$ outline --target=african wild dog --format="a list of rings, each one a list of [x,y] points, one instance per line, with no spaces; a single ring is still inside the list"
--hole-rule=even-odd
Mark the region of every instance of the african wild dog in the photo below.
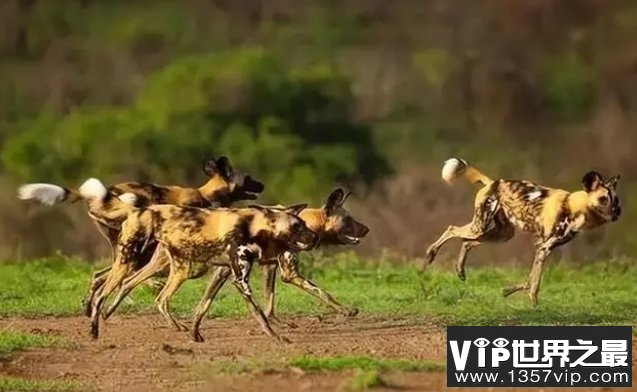
[[[276,272],[277,268],[281,266],[281,277],[284,282],[289,283],[318,298],[339,312],[347,316],[353,316],[359,313],[357,309],[347,308],[336,301],[332,296],[321,289],[315,284],[300,274],[298,270],[298,252],[287,250],[284,243],[270,242],[268,246],[262,247],[262,252],[258,262],[266,268],[265,278],[266,308],[266,317],[273,322],[280,322],[274,315],[274,295]],[[299,216],[311,230],[318,234],[318,245],[354,245],[359,243],[360,239],[366,236],[369,230],[366,226],[356,220],[344,209],[343,205],[348,195],[342,189],[337,189],[330,194],[324,206],[320,208],[307,208],[301,211]],[[204,341],[198,329],[201,322],[214,298],[231,274],[230,269],[221,267],[214,273],[207,290],[195,313],[195,323],[192,331],[195,341]],[[117,298],[105,313],[104,317],[109,318],[123,298],[138,285],[158,272],[164,270],[166,261],[155,258],[134,275],[125,281],[118,293]],[[274,210],[282,208],[278,207],[269,207]]]
[[[536,252],[531,272],[526,282],[508,287],[503,290],[503,295],[507,296],[521,290],[528,290],[531,303],[537,306],[537,297],[543,268],[546,258],[553,249],[570,241],[581,231],[593,229],[606,223],[616,221],[621,213],[619,199],[616,193],[616,186],[619,179],[618,175],[605,182],[599,173],[592,171],[585,174],[582,180],[584,190],[574,192],[541,186],[528,181],[491,179],[463,160],[454,158],[446,161],[442,171],[442,178],[450,183],[455,179],[462,176],[472,183],[477,183],[482,185],[475,198],[473,220],[462,227],[450,226],[428,249],[426,255],[428,262],[432,263],[441,246],[452,238],[461,238],[463,243],[456,265],[456,272],[461,279],[465,279],[465,260],[470,250],[485,242],[506,242],[514,236],[516,228],[534,235]]]
[[[141,209],[130,206],[128,217],[123,223],[118,241],[116,256],[111,270],[106,281],[94,298],[91,317],[91,332],[94,338],[98,336],[100,311],[106,299],[134,269],[138,257],[142,254],[149,243],[156,242],[160,245],[152,258],[160,258],[163,252],[169,255],[170,273],[163,289],[156,300],[159,310],[169,323],[179,330],[186,330],[185,326],[174,319],[168,308],[170,299],[185,281],[203,276],[213,266],[225,266],[231,271],[237,288],[266,333],[276,339],[281,339],[271,328],[260,307],[254,302],[249,284],[249,276],[253,261],[259,258],[261,250],[273,246],[288,250],[297,251],[309,249],[315,245],[317,235],[309,229],[297,215],[307,205],[298,205],[279,210],[255,206],[238,209],[206,209],[169,205],[156,205]],[[122,299],[118,296],[111,307],[116,306]]]
[[[36,183],[22,185],[18,191],[18,198],[25,200],[36,200],[46,205],[67,202],[72,203],[82,200],[88,201],[89,209],[88,213],[99,229],[109,242],[113,259],[120,226],[126,215],[112,205],[118,204],[118,197],[124,194],[134,194],[136,205],[140,207],[156,204],[164,204],[185,205],[199,207],[209,207],[213,206],[228,207],[234,202],[242,200],[254,200],[264,189],[264,185],[250,176],[234,170],[227,157],[223,156],[217,159],[206,160],[201,168],[209,180],[199,188],[190,188],[175,186],[167,186],[138,182],[127,182],[116,184],[106,188],[98,181],[92,179],[87,181],[77,191],[52,184]],[[105,280],[111,266],[94,272],[89,290],[84,300],[86,315],[91,315],[90,304],[95,292]],[[138,260],[139,266],[146,264],[153,253],[154,247],[149,247],[146,253]]]
[[[318,246],[343,245],[356,245],[369,233],[369,228],[354,218],[343,206],[350,193],[346,193],[341,189],[336,189],[328,197],[325,204],[319,208],[307,208],[300,213],[300,217],[310,229],[319,235]],[[314,296],[337,311],[347,316],[354,316],[358,313],[358,309],[345,307],[311,281],[304,277],[298,270],[298,252],[285,251],[281,249],[271,249],[259,262],[265,265],[266,271],[264,275],[266,302],[266,317],[277,321],[274,311],[276,269],[280,267],[282,280]]]

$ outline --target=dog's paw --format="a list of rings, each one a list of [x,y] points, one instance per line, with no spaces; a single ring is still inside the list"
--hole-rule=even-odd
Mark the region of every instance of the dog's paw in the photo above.
[[[359,313],[359,309],[355,308],[348,308],[350,309],[345,309],[342,313],[344,316],[349,317],[354,317],[358,315]]]
[[[93,323],[91,326],[90,334],[91,336],[94,340],[98,339],[99,335],[99,326]]]
[[[200,343],[205,341],[205,340],[202,334],[197,330],[195,330],[192,335],[193,341]]]
[[[425,261],[426,265],[433,263],[437,253],[436,249],[432,246],[428,248],[425,255]]]

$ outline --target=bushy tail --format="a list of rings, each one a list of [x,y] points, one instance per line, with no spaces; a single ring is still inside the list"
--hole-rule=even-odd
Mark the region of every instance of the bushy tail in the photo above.
[[[483,185],[487,185],[493,182],[493,180],[472,166],[465,160],[456,158],[452,158],[445,161],[442,171],[442,177],[447,183],[451,183],[459,177],[464,176],[470,183],[479,183]]]
[[[95,202],[100,203],[104,202],[108,196],[108,191],[101,181],[94,178],[90,178],[83,183],[77,190],[46,183],[35,183],[25,184],[19,187],[18,192],[18,198],[22,200],[34,200],[46,205],[52,205],[66,202],[71,203],[81,200],[85,200],[91,203]],[[118,197],[116,203],[121,203],[134,206],[137,200],[136,194],[126,193]]]
[[[108,202],[110,209],[119,209],[130,210],[134,209],[137,201],[137,196],[132,193],[125,193],[118,196],[110,195],[107,189],[100,180],[94,178],[90,178],[83,183],[79,188],[79,193],[81,197],[92,205]]]
[[[57,185],[45,183],[32,183],[19,186],[17,194],[18,198],[22,200],[35,200],[46,205],[52,205],[67,202],[72,203],[82,199],[79,191],[62,187]]]

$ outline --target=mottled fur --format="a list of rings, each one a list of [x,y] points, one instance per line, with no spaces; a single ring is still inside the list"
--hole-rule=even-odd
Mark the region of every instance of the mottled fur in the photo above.
[[[261,247],[261,256],[257,262],[266,268],[265,279],[266,315],[269,320],[279,322],[274,315],[274,295],[276,271],[280,266],[282,280],[318,298],[329,306],[346,315],[351,316],[358,314],[358,309],[348,308],[342,305],[331,296],[301,274],[298,269],[298,252],[290,251],[283,243],[271,241]],[[347,196],[343,190],[337,189],[330,194],[324,206],[320,208],[307,208],[301,211],[299,216],[311,230],[318,234],[318,245],[353,245],[358,243],[360,239],[366,236],[369,230],[366,226],[354,219],[343,206]],[[136,286],[163,270],[169,261],[160,258],[147,265],[133,277],[125,281],[117,296],[118,300],[106,312],[105,317],[109,317],[115,309],[118,303]],[[214,273],[202,302],[206,310],[210,305],[218,292],[230,275],[230,270],[226,268],[221,268]],[[200,319],[194,323],[197,327],[206,313],[200,310],[195,315]],[[197,328],[193,328],[193,338],[198,341],[202,340]],[[276,210],[284,207],[267,207]]]
[[[223,157],[206,160],[202,166],[202,170],[209,180],[199,188],[168,186],[139,182],[126,182],[113,185],[107,188],[103,196],[90,198],[82,194],[81,189],[75,190],[48,184],[26,184],[21,187],[18,193],[21,199],[37,200],[45,204],[49,204],[85,200],[89,208],[88,213],[110,245],[113,260],[115,253],[115,248],[121,224],[127,214],[113,205],[120,205],[118,198],[125,194],[134,194],[135,206],[142,207],[158,204],[168,204],[201,207],[229,207],[232,203],[242,200],[254,200],[264,189],[263,184],[247,175],[234,170],[227,157]],[[90,305],[95,291],[105,282],[110,266],[97,271],[93,275],[88,292],[83,301],[85,305],[85,312],[87,316],[91,313]],[[136,264],[140,267],[149,262],[155,248],[151,247]],[[41,193],[58,188],[57,194],[53,195]]]
[[[514,236],[516,228],[534,235],[536,252],[530,276],[526,282],[506,288],[503,295],[507,296],[519,290],[528,290],[531,303],[536,305],[543,266],[546,258],[552,250],[572,240],[580,231],[593,229],[606,223],[616,221],[621,213],[619,199],[615,190],[619,175],[605,181],[598,172],[589,172],[582,178],[583,190],[571,192],[560,189],[546,187],[527,181],[498,179],[494,181],[463,160],[451,159],[446,162],[442,173],[443,179],[450,182],[459,177],[463,177],[472,183],[481,184],[475,199],[473,220],[464,226],[451,226],[427,249],[426,259],[431,263],[442,245],[452,238],[461,238],[463,243],[456,265],[457,275],[465,280],[465,262],[467,254],[470,250],[486,242],[506,242]]]
[[[284,209],[270,209],[256,206],[240,209],[212,209],[167,205],[157,205],[142,209],[131,207],[128,217],[123,223],[118,241],[116,257],[107,280],[97,294],[92,305],[91,330],[93,336],[98,337],[99,315],[105,299],[135,270],[137,260],[149,243],[156,242],[160,246],[149,265],[153,265],[163,252],[170,257],[170,273],[165,286],[156,300],[159,310],[172,326],[182,331],[186,328],[173,318],[168,309],[170,299],[184,282],[204,275],[213,266],[222,266],[228,269],[234,277],[235,284],[252,312],[268,335],[278,339],[278,335],[272,330],[264,314],[252,298],[252,292],[249,285],[249,275],[253,261],[261,257],[261,251],[274,246],[282,249],[297,251],[311,248],[316,242],[316,234],[309,229],[297,215],[306,205],[295,206]],[[135,284],[143,269],[128,280],[105,315],[110,314]]]

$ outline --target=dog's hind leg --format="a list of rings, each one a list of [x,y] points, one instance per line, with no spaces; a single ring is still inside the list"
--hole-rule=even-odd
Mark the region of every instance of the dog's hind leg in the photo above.
[[[264,275],[264,290],[266,306],[265,309],[265,315],[270,319],[274,318],[275,295],[277,264],[269,264],[264,266],[265,270]]]
[[[279,257],[279,262],[281,269],[281,277],[284,282],[291,284],[315,297],[345,316],[352,317],[358,314],[358,309],[354,308],[349,308],[341,304],[332,297],[331,295],[324,291],[315,284],[301,275],[298,271],[298,259],[296,254],[288,251],[285,251]]]
[[[193,314],[192,332],[193,340],[197,342],[203,342],[204,339],[200,332],[200,326],[203,319],[207,313],[212,302],[231,274],[231,270],[226,267],[217,267],[215,270],[203,296],[196,308]]]
[[[132,263],[123,263],[116,260],[111,269],[105,282],[98,290],[91,307],[91,336],[96,339],[99,334],[99,314],[104,303],[107,298],[123,281],[130,272]]]
[[[105,275],[110,271],[111,267],[109,266],[95,272],[92,277],[91,282],[82,302],[84,308],[84,312],[87,317],[90,317],[92,313],[91,307],[97,291],[104,283],[107,277]],[[119,230],[113,229],[94,220],[99,232],[107,239],[111,252],[110,262],[113,263],[117,252],[117,241],[119,233]]]
[[[508,242],[515,234],[515,228],[506,218],[501,210],[496,216],[494,220],[495,226],[476,240],[463,240],[462,246],[456,262],[455,268],[457,276],[462,280],[465,280],[465,265],[467,256],[470,250],[482,244],[489,242]]]
[[[187,331],[188,329],[186,325],[177,321],[172,315],[169,310],[169,302],[172,297],[186,280],[188,280],[190,273],[190,264],[183,260],[177,258],[173,258],[169,275],[165,286],[157,297],[155,301],[160,312],[170,325],[179,331]]]
[[[426,256],[427,264],[431,264],[434,260],[440,248],[448,241],[454,238],[460,238],[464,240],[476,240],[485,234],[494,217],[498,211],[499,207],[499,202],[491,187],[489,188],[483,188],[477,193],[475,204],[473,217],[471,222],[463,226],[449,226],[443,234],[427,249]]]
[[[275,303],[276,272],[278,268],[278,264],[268,264],[265,266],[264,281],[264,286],[266,305],[265,312],[266,318],[279,327],[284,326],[290,328],[297,328],[296,323],[282,321],[276,316],[274,311]]]
[[[158,245],[149,263],[129,277],[124,281],[118,292],[116,297],[104,314],[102,318],[106,319],[111,316],[124,298],[135,288],[142,283],[155,276],[169,266],[169,261],[166,254],[160,245]]]
[[[111,265],[106,267],[98,270],[93,273],[89,289],[82,302],[84,309],[84,314],[88,317],[90,317],[92,312],[92,305],[93,299],[99,289],[104,283],[108,277],[108,274],[111,269]]]

